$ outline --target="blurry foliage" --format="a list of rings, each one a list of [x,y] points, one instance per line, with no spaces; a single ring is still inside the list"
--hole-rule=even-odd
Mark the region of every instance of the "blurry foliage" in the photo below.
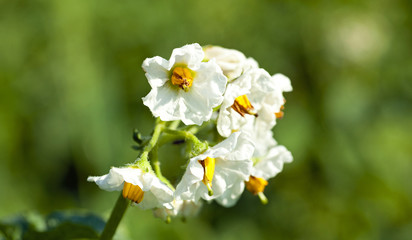
[[[105,223],[101,218],[90,213],[72,212],[54,212],[49,215],[44,217],[36,213],[31,212],[24,215],[14,217],[0,223],[0,231],[6,239],[15,240],[23,239],[28,240],[34,240],[38,239],[47,240],[53,240],[58,239],[63,240],[68,239],[97,239],[99,233],[103,230]]]
[[[33,210],[46,214],[56,209],[84,208],[107,218],[118,194],[104,192],[85,180],[88,175],[103,175],[112,166],[118,166],[134,160],[136,153],[131,149],[133,128],[137,128],[144,134],[150,134],[154,119],[139,99],[148,93],[149,86],[140,65],[145,58],[157,55],[168,58],[173,48],[189,43],[212,44],[238,49],[255,59],[272,74],[279,72],[291,77],[294,92],[286,94],[286,115],[274,129],[276,139],[293,153],[295,160],[277,177],[271,181],[265,192],[270,202],[262,207],[257,198],[245,192],[236,207],[225,209],[215,204],[206,204],[199,217],[183,223],[177,220],[168,225],[152,217],[151,212],[130,208],[118,232],[133,239],[160,239],[165,238],[192,239],[194,235],[201,239],[405,239],[412,238],[412,140],[410,134],[412,130],[412,3],[406,0],[350,1],[280,1],[273,0],[169,1],[124,1],[117,3],[106,1],[0,1],[0,162],[0,218]],[[166,147],[169,154],[161,155],[165,165],[175,170],[174,160],[180,162],[178,148],[172,145]]]

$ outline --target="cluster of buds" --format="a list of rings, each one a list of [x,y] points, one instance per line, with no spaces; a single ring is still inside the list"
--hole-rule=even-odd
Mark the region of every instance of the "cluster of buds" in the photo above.
[[[282,93],[292,91],[290,79],[281,74],[270,75],[267,71],[259,67],[257,62],[238,51],[215,46],[206,46],[202,48],[199,44],[190,44],[173,50],[169,61],[160,57],[147,58],[142,65],[152,90],[143,99],[143,104],[147,106],[157,119],[155,128],[151,137],[146,139],[136,138],[140,145],[141,152],[135,162],[119,168],[113,167],[108,174],[96,177],[89,177],[87,181],[93,181],[102,189],[110,191],[122,191],[123,197],[129,199],[142,209],[153,209],[155,216],[168,220],[178,216],[185,218],[196,214],[204,200],[209,202],[215,200],[223,206],[228,207],[235,205],[245,188],[266,204],[267,199],[263,193],[269,179],[281,172],[284,164],[292,161],[292,155],[285,147],[278,144],[273,137],[272,129],[276,124],[277,119],[283,117],[285,100]],[[168,141],[173,142],[186,142],[188,151],[184,174],[176,184],[172,184],[167,178],[162,175],[157,152],[159,147]],[[206,131],[207,140],[198,139],[197,134]]]

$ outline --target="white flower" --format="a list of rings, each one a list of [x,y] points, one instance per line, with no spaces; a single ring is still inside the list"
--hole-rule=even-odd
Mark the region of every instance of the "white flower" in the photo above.
[[[283,92],[288,92],[292,91],[291,83],[289,78],[282,74],[279,73],[272,76],[271,79],[273,83],[274,87],[274,91],[271,91],[265,98],[262,102],[262,109],[265,109],[262,112],[262,117],[266,122],[270,122],[271,125],[275,125],[276,121],[276,118],[283,118],[283,111],[285,100],[283,96]]]
[[[228,84],[220,110],[217,123],[217,130],[221,136],[226,137],[230,135],[234,131],[241,130],[243,126],[253,119],[259,116],[266,110],[264,103],[265,99],[270,93],[276,90],[270,75],[263,69],[256,68],[248,71],[232,82]]]
[[[254,164],[249,178],[246,182],[246,188],[254,194],[258,195],[263,203],[267,203],[267,200],[263,193],[265,187],[268,183],[267,180],[276,176],[280,172],[282,171],[284,163],[289,163],[293,161],[293,158],[291,154],[284,146],[278,145],[276,141],[273,137],[273,133],[270,127],[257,118],[250,121],[243,127],[242,131],[249,135],[255,146],[255,150],[252,159]]]
[[[237,50],[224,48],[219,46],[207,46],[203,48],[205,55],[205,59],[214,59],[223,71],[224,75],[227,76],[229,81],[230,81],[238,77],[245,71],[251,68],[258,68],[258,63],[254,59],[250,58],[246,58],[244,54]]]
[[[208,150],[202,154],[190,159],[187,169],[176,189],[175,196],[177,199],[190,200],[198,202],[200,198],[207,200],[217,199],[223,206],[230,206],[234,204],[242,192],[238,190],[238,185],[242,185],[244,181],[248,180],[252,164],[251,158],[254,150],[254,146],[246,134],[238,132],[232,134],[226,139]]]
[[[121,168],[112,167],[107,175],[92,177],[88,177],[87,181],[94,182],[102,189],[108,191],[118,191],[123,190],[123,196],[133,201],[142,209],[148,209],[164,207],[172,208],[168,205],[173,201],[173,191],[163,183],[153,174],[145,172],[138,168],[127,167]]]
[[[209,120],[212,114],[214,108],[220,105],[223,99],[223,95],[227,81],[221,70],[214,60],[206,62],[201,62],[204,58],[204,52],[199,44],[191,44],[173,50],[170,60],[168,61],[160,57],[149,58],[144,61],[142,66],[152,89],[147,96],[143,98],[143,102],[151,111],[154,116],[164,121],[180,120],[187,125],[195,124],[200,125],[205,121]]]
[[[276,118],[279,117],[284,103],[283,92],[292,90],[289,79],[283,75],[279,74],[271,76],[263,69],[257,68],[253,68],[244,73],[238,78],[228,84],[220,110],[217,122],[217,129],[220,135],[224,137],[229,136],[232,132],[241,130],[251,121],[257,119],[259,125],[267,125],[268,130],[276,124]]]
[[[293,158],[290,152],[283,145],[278,145],[277,141],[273,137],[273,133],[270,128],[267,128],[267,125],[260,125],[261,122],[256,117],[255,121],[250,121],[246,127],[242,130],[249,135],[255,146],[255,150],[253,155],[253,159],[254,165],[253,164],[251,175],[262,178],[266,180],[275,177],[278,173],[282,171],[284,163],[288,163],[292,162]]]
[[[253,160],[254,164],[249,179],[246,183],[246,188],[251,192],[259,197],[264,204],[267,200],[263,193],[265,187],[268,183],[268,179],[272,178],[282,171],[284,163],[289,163],[293,161],[293,158],[291,154],[284,146],[278,145],[272,135],[272,131],[268,130],[261,126],[255,124],[252,132],[250,132],[251,128],[247,129],[248,132],[252,134],[252,138],[256,146],[255,151],[253,156]],[[258,120],[254,122],[259,123]]]
[[[248,181],[245,183],[247,190],[254,194],[254,195],[258,195],[261,200],[264,204],[268,202],[263,192],[265,188],[268,183],[268,179],[275,177],[278,173],[282,171],[284,163],[288,163],[293,161],[293,158],[290,152],[283,146],[278,145],[269,149],[267,153],[263,156],[253,157],[256,162],[252,169],[252,171]]]

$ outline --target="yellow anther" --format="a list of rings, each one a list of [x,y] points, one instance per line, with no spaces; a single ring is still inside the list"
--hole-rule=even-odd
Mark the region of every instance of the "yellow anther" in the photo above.
[[[210,197],[212,194],[213,196],[212,186],[212,182],[214,174],[215,166],[216,159],[214,158],[207,157],[207,158],[203,160],[199,160],[199,162],[202,166],[204,170],[204,176],[202,181],[206,186],[209,192]]]
[[[251,192],[251,193],[255,195],[259,193],[263,193],[265,187],[266,185],[267,187],[268,183],[265,179],[252,176],[251,175],[248,182],[246,182],[246,186],[247,190]]]
[[[175,67],[172,74],[171,79],[172,84],[177,86],[185,91],[185,92],[189,90],[189,89],[192,85],[193,81],[193,77],[191,72],[190,69],[189,69],[185,67]]]
[[[280,112],[276,112],[275,115],[277,119],[279,119],[283,118],[284,114],[284,112],[282,111],[278,111]]]
[[[144,193],[141,188],[137,185],[134,185],[130,183],[126,182],[124,182],[123,192],[122,193],[123,197],[129,199],[134,202],[138,204],[139,203],[143,200],[144,194]]]
[[[245,183],[247,190],[249,191],[253,194],[258,196],[262,204],[267,204],[268,202],[268,201],[263,192],[266,185],[267,187],[268,183],[265,179],[252,176],[250,176],[249,181]]]
[[[283,118],[284,114],[283,110],[285,110],[283,109],[285,108],[283,104],[280,108],[280,111],[275,113],[276,118],[279,119]],[[284,99],[284,104],[286,103],[286,99]]]
[[[257,117],[257,113],[255,111],[254,113],[254,108],[250,102],[246,95],[242,95],[238,97],[237,97],[231,107],[243,117],[246,113],[247,114],[253,115]]]

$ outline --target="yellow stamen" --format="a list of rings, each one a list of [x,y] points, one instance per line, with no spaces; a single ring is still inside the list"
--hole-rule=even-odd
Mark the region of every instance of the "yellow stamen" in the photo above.
[[[280,108],[280,111],[275,113],[276,118],[279,119],[283,118],[284,114],[283,110],[285,110],[283,109],[285,108],[283,104]],[[286,103],[286,99],[284,99],[284,104]]]
[[[139,203],[143,200],[144,194],[144,193],[141,188],[137,185],[134,185],[130,183],[126,182],[124,182],[123,192],[122,193],[123,197],[129,199],[134,202],[138,204]]]
[[[247,190],[251,192],[253,194],[258,196],[262,204],[267,204],[268,202],[267,198],[266,197],[263,192],[266,185],[267,187],[268,183],[265,179],[252,176],[250,176],[249,181],[245,183]]]
[[[206,186],[209,192],[210,197],[211,196],[213,195],[212,186],[212,182],[214,174],[215,166],[216,159],[214,158],[207,157],[207,158],[203,160],[199,160],[199,162],[202,166],[204,170],[204,176],[202,181]]]
[[[277,119],[279,119],[283,118],[284,114],[284,112],[282,111],[278,111],[280,112],[276,112],[275,115]],[[284,108],[282,104],[281,110],[285,109]]]
[[[191,72],[190,69],[189,69],[185,67],[178,67],[174,68],[171,78],[171,80],[172,84],[177,86],[184,90],[186,93],[192,85],[193,81],[193,77]]]
[[[252,194],[257,195],[255,194],[263,193],[265,186],[269,185],[268,184],[268,183],[265,179],[252,176],[251,175],[248,182],[246,182],[246,186],[247,190],[251,192]]]
[[[237,112],[238,112],[243,118],[245,114],[248,114],[253,115],[257,117],[257,113],[255,111],[254,113],[254,108],[250,102],[246,95],[242,95],[238,97],[237,97],[234,102],[232,106],[233,109]]]

